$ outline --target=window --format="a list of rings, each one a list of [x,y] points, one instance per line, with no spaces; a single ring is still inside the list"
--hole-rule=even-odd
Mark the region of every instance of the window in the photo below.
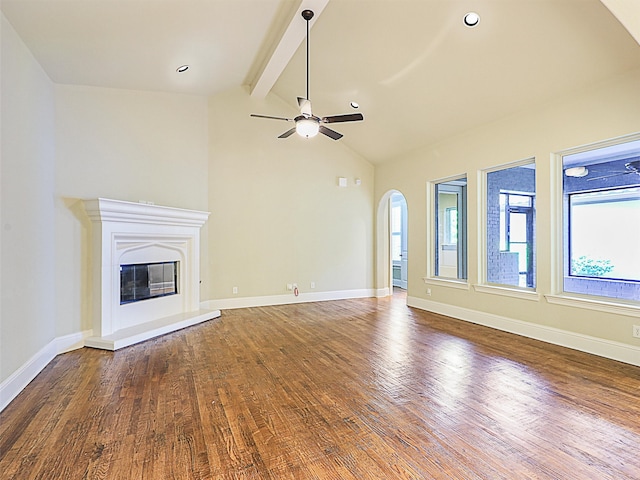
[[[466,191],[467,185],[466,176],[457,179],[435,184],[435,222],[436,226],[435,271],[434,276],[457,279],[467,279],[466,205]]]
[[[640,207],[640,140],[563,156],[563,230],[564,244],[563,267],[563,288],[565,292],[633,300],[640,300]]]
[[[569,249],[570,255],[569,275],[583,277],[630,281],[640,281],[640,255],[638,251],[640,244],[640,187],[612,189],[586,193],[569,194]]]
[[[486,254],[487,275],[486,282],[504,285],[535,288],[535,164],[532,159],[521,164],[488,172],[486,178],[487,247]]]

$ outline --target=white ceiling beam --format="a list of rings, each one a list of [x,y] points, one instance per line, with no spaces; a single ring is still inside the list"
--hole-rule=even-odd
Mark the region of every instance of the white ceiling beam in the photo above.
[[[631,34],[638,44],[640,44],[640,14],[639,3],[635,0],[600,0],[627,30]]]
[[[314,18],[308,23],[311,29],[330,0],[302,0],[302,1],[297,11],[283,35],[278,45],[269,59],[265,67],[256,80],[251,91],[251,96],[255,98],[264,98],[270,91],[286,67],[300,45],[305,40],[306,34],[306,23],[301,16],[302,11],[308,9],[314,11]]]

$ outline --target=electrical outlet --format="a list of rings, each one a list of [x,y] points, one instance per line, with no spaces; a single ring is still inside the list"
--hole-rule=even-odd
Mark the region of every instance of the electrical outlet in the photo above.
[[[289,291],[293,290],[293,285],[291,284],[287,284],[286,287],[287,290]]]
[[[427,296],[431,296],[432,292],[430,288],[427,288],[426,290],[426,294]]]
[[[232,293],[234,294],[238,294],[238,287],[236,286],[235,285],[232,289]]]
[[[640,338],[640,325],[633,325],[633,337]]]
[[[315,289],[315,282],[312,281],[310,284],[310,288],[313,289]]]

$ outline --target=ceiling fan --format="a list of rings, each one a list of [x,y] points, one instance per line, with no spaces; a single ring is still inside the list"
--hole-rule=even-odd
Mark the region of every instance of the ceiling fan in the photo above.
[[[630,174],[634,174],[640,175],[640,160],[637,160],[625,163],[625,167],[626,171],[619,172],[613,173],[609,175],[602,176],[586,179],[589,181],[599,180],[618,176]]]
[[[312,113],[311,102],[309,99],[309,21],[314,17],[314,12],[310,10],[305,10],[300,13],[307,23],[307,31],[306,42],[307,54],[306,67],[307,71],[306,86],[306,98],[297,97],[298,105],[300,109],[300,114],[294,118],[290,118],[256,114],[250,114],[253,117],[289,121],[295,122],[295,126],[282,134],[277,138],[286,138],[297,132],[302,137],[309,138],[321,133],[335,140],[339,140],[343,135],[323,125],[326,124],[359,121],[365,120],[361,113],[336,115],[321,117],[317,116]]]

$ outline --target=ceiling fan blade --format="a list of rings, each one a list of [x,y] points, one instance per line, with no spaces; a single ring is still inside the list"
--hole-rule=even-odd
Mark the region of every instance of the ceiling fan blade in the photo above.
[[[356,113],[354,114],[335,115],[322,118],[322,123],[335,123],[344,122],[361,121],[365,119],[361,113]]]
[[[604,179],[608,178],[615,177],[632,173],[636,173],[632,171],[628,171],[626,172],[621,172],[609,175],[601,176],[600,177],[588,178],[587,181],[591,181]]]
[[[319,127],[319,132],[335,140],[338,140],[343,137],[343,135],[333,130],[328,128],[321,125]]]
[[[293,119],[282,117],[272,116],[256,114],[250,114],[251,117],[262,118],[278,120],[291,121],[293,121]]]
[[[640,174],[640,160],[634,160],[636,161],[632,161],[625,164],[625,168],[633,173],[637,173]]]
[[[277,137],[280,138],[287,138],[297,131],[295,127],[293,127],[279,136]]]
[[[298,105],[300,108],[300,112],[305,115],[311,116],[312,114],[311,105],[311,101],[305,98],[301,97],[297,97]]]

